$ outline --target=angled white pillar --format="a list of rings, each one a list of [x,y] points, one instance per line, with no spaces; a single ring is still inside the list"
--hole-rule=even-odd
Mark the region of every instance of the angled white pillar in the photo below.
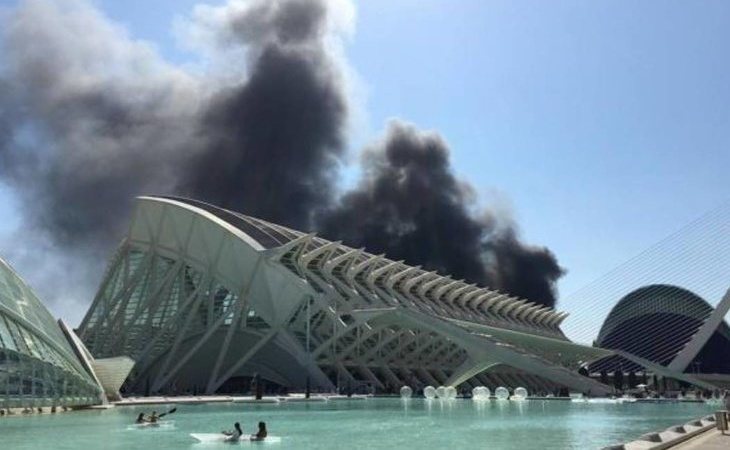
[[[695,358],[723,321],[725,316],[730,309],[730,288],[724,296],[711,315],[704,322],[692,338],[677,355],[668,366],[668,369],[678,372],[684,372],[691,361]]]

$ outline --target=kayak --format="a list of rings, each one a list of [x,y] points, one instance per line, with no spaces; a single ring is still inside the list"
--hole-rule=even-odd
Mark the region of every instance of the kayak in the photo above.
[[[142,429],[168,429],[176,427],[174,421],[162,421],[153,423],[148,422],[128,425],[127,429],[131,430]]]
[[[264,440],[253,440],[247,435],[242,436],[238,441],[228,441],[229,436],[221,433],[190,433],[190,436],[199,442],[205,443],[226,442],[253,443],[251,444],[266,443],[277,443],[281,442],[281,437],[268,435]]]

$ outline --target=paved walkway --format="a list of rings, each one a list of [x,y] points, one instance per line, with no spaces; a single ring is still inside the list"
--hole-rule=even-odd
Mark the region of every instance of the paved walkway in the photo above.
[[[722,435],[720,431],[713,429],[685,442],[685,443],[670,448],[673,450],[730,450],[730,434]]]

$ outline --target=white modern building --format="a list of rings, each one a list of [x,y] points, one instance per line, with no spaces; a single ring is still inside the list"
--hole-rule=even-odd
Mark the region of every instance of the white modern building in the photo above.
[[[338,390],[367,388],[382,392],[408,385],[416,387],[428,385],[528,387],[532,392],[551,391],[559,387],[598,395],[609,393],[612,388],[577,372],[591,362],[618,354],[665,374],[670,369],[622,352],[574,344],[565,337],[559,326],[568,314],[463,281],[328,240],[189,199],[166,197],[139,197],[136,202],[129,231],[113,257],[92,306],[80,326],[79,335],[95,357],[128,356],[137,362],[124,388],[129,393],[233,392],[256,376],[270,388]],[[689,382],[699,382],[687,374],[673,373]]]

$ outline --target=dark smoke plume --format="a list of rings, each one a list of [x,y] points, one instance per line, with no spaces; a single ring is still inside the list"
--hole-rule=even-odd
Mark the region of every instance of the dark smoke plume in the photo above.
[[[561,272],[549,251],[522,246],[513,230],[498,231],[497,218],[481,219],[471,213],[467,186],[453,177],[444,145],[439,139],[395,126],[381,152],[369,151],[362,186],[338,202],[335,194],[351,109],[348,70],[340,45],[352,22],[352,4],[342,0],[271,0],[231,1],[221,6],[200,6],[179,26],[204,68],[173,65],[161,58],[151,45],[134,39],[83,0],[25,0],[2,17],[0,27],[0,181],[14,190],[23,214],[23,227],[0,244],[0,255],[10,258],[47,299],[63,308],[72,303],[82,304],[92,297],[106,257],[125,230],[133,196],[147,193],[186,195],[300,229],[311,229],[321,223],[323,237],[338,237],[401,258],[551,304],[553,283]],[[356,213],[361,205],[385,221],[385,227]]]
[[[71,278],[69,270],[100,277],[101,262],[124,233],[133,196],[150,193],[185,194],[295,227],[308,229],[311,213],[332,200],[338,163],[343,153],[348,109],[344,65],[337,50],[338,38],[346,32],[348,3],[333,4],[325,0],[259,0],[198,7],[185,25],[204,58],[225,62],[201,73],[167,63],[146,43],[134,40],[84,1],[23,0],[1,23],[2,47],[0,66],[0,178],[18,194],[27,228],[11,239],[39,249],[37,264],[31,261],[32,252],[18,250],[13,258],[32,268],[53,259],[59,284]],[[41,293],[53,299],[72,290],[56,285]],[[46,276],[31,276],[30,281],[45,283]],[[84,295],[92,297],[93,284]]]
[[[21,97],[31,119],[24,125],[33,129],[37,140],[32,147],[12,147],[3,151],[4,173],[27,201],[27,218],[65,243],[107,247],[111,238],[119,234],[133,196],[143,193],[182,193],[303,229],[309,225],[308,213],[331,199],[335,169],[342,152],[347,108],[342,77],[326,46],[327,10],[324,1],[284,0],[250,2],[245,8],[234,4],[198,10],[199,27],[214,27],[210,35],[219,49],[241,48],[247,59],[230,64],[247,77],[232,81],[202,78],[165,63],[145,44],[131,40],[84,3],[35,1],[23,3],[10,20],[5,35],[8,81]]]
[[[201,131],[206,137],[206,149],[195,156],[187,172],[180,179],[182,189],[191,195],[231,209],[301,229],[309,228],[313,212],[332,201],[333,186],[339,162],[345,146],[343,134],[347,108],[340,75],[335,69],[322,41],[327,12],[323,3],[308,1],[289,1],[285,2],[262,3],[246,13],[232,17],[227,26],[227,41],[248,44],[251,57],[249,78],[244,84],[226,89],[216,95],[202,118]]]
[[[555,282],[564,273],[553,254],[545,248],[526,246],[518,240],[514,226],[484,212],[478,215],[474,212],[473,189],[455,177],[449,161],[449,151],[444,141],[436,134],[418,132],[414,127],[393,121],[384,140],[363,155],[364,176],[358,187],[344,195],[336,206],[321,217],[322,235],[377,253],[383,252],[393,259],[402,259],[409,263],[495,288],[552,307],[556,302]]]

